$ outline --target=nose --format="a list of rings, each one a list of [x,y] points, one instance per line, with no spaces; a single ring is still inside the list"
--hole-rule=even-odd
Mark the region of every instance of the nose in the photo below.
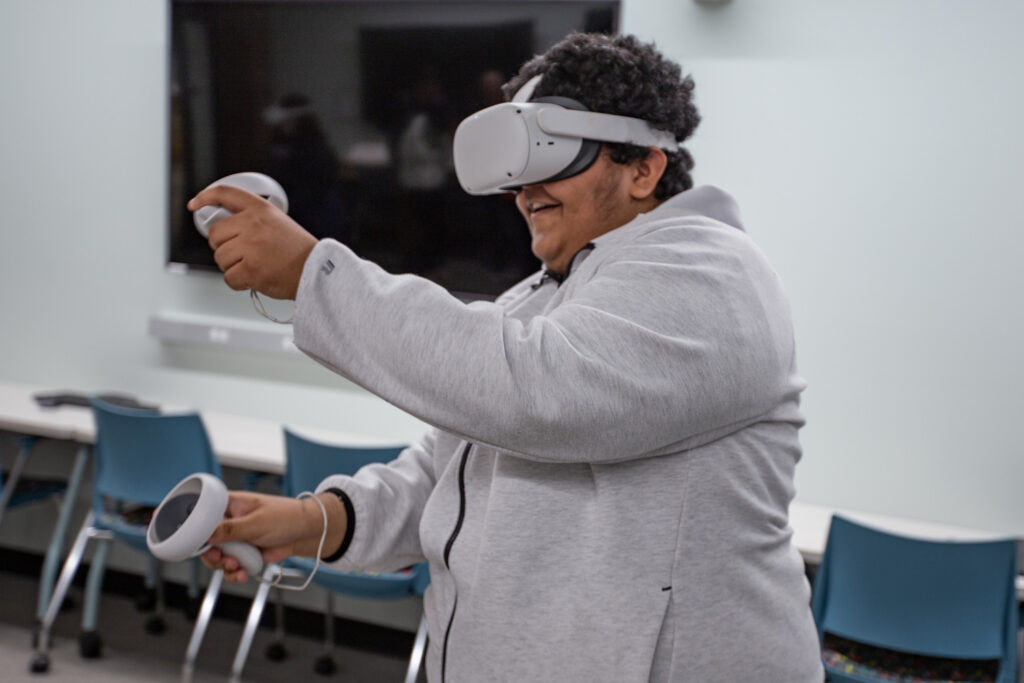
[[[543,191],[544,185],[542,184],[533,184],[521,186],[517,189],[516,196],[522,196],[528,199],[532,198]]]

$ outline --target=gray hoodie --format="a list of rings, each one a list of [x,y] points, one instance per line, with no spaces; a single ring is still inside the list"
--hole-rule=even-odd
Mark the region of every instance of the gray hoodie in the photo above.
[[[295,343],[312,358],[435,427],[391,464],[366,467],[354,477],[330,477],[319,487],[339,486],[351,498],[356,520],[351,546],[336,568],[390,570],[427,559],[433,580],[424,600],[430,636],[427,671],[433,682],[538,681],[656,681],[812,683],[823,680],[803,563],[791,543],[788,513],[803,421],[797,402],[805,383],[796,375],[791,317],[779,279],[741,227],[733,200],[715,187],[685,191],[595,241],[577,256],[564,283],[534,275],[492,302],[463,303],[423,278],[390,275],[329,239],[316,246],[304,269],[295,312]]]

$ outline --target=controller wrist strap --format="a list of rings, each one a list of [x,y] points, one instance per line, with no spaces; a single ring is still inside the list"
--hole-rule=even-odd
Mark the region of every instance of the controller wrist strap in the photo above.
[[[280,324],[290,324],[293,322],[293,318],[289,318],[286,320],[281,320],[268,313],[265,308],[262,300],[255,289],[250,289],[250,297],[256,311],[262,316],[273,322]]]
[[[263,582],[280,589],[300,591],[305,589],[310,583],[318,570],[321,563],[321,556],[326,537],[328,520],[326,509],[323,502],[313,493],[309,491],[304,491],[297,496],[298,499],[311,498],[316,501],[320,508],[322,514],[323,524],[323,529],[315,557],[315,563],[313,569],[308,575],[303,583],[299,585],[287,584],[282,583],[284,576],[283,571],[279,570],[276,576],[271,580],[267,581],[261,577],[257,577],[259,581]]]

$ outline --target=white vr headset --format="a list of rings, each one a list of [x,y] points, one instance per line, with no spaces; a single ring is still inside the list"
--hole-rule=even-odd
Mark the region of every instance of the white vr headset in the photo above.
[[[485,108],[462,121],[455,132],[453,150],[456,175],[463,189],[470,194],[482,195],[516,191],[523,186],[567,178],[585,171],[598,156],[602,142],[626,143],[645,147],[654,146],[668,150],[676,150],[680,147],[673,133],[656,129],[642,119],[588,111],[577,101],[563,97],[543,97],[529,101],[541,76],[535,76],[518,91],[511,101]]]

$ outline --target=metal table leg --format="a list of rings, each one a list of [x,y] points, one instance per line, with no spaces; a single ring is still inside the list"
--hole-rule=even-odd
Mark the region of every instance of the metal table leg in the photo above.
[[[41,573],[36,615],[37,623],[42,622],[48,605],[59,565],[67,531],[91,450],[88,445],[81,445],[77,452],[60,509],[58,520],[45,556]]]

